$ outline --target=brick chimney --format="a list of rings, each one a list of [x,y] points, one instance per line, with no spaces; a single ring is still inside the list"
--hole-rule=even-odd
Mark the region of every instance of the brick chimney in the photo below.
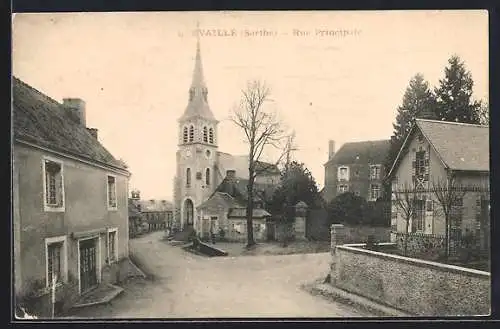
[[[87,129],[92,136],[96,139],[98,139],[98,129],[94,128],[87,128]]]
[[[329,148],[328,155],[328,160],[330,160],[334,157],[335,153],[335,141],[333,140],[329,140],[328,147]]]
[[[76,98],[64,98],[63,101],[63,105],[72,115],[76,122],[80,124],[85,127],[86,125],[86,118],[85,103],[82,99]]]

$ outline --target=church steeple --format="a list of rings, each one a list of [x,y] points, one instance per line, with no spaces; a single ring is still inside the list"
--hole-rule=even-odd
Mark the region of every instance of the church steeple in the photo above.
[[[179,120],[184,121],[191,118],[198,117],[213,121],[217,121],[209,107],[208,102],[208,89],[204,77],[199,36],[199,29],[198,27],[195,61],[191,85],[189,89],[189,96],[188,105],[183,115]]]

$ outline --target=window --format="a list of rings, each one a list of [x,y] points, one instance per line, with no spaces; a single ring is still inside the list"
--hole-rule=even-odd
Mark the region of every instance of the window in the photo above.
[[[424,222],[425,204],[425,200],[415,200],[414,203],[414,211],[412,219],[412,231],[415,232],[420,232],[424,231]]]
[[[375,180],[380,179],[380,165],[371,165],[370,168],[370,179]]]
[[[191,183],[191,172],[190,168],[187,168],[186,171],[186,186],[189,187],[190,187]]]
[[[203,140],[204,142],[208,142],[208,138],[207,127],[205,127],[207,126],[203,127]]]
[[[433,201],[431,200],[426,200],[426,211],[430,212],[431,211],[433,210]]]
[[[370,187],[370,199],[373,200],[377,200],[380,196],[380,185],[376,184],[371,184]]]
[[[210,128],[209,131],[209,143],[212,144],[214,143],[214,137],[213,128]]]
[[[208,187],[210,184],[210,170],[208,167],[206,170],[205,181],[205,183]]]
[[[117,261],[117,233],[117,229],[115,228],[113,229],[108,230],[107,243],[107,251],[108,263],[112,263]]]
[[[349,168],[347,167],[339,167],[338,172],[338,180],[349,180]]]
[[[116,188],[116,177],[114,176],[108,175],[107,178],[107,183],[108,205],[108,209],[117,209]]]
[[[189,142],[193,142],[194,140],[194,127],[192,124],[189,129]]]
[[[186,143],[188,142],[188,129],[189,128],[185,127],[183,129],[183,142]]]
[[[338,189],[340,193],[344,193],[348,191],[348,185],[342,184],[341,186],[340,184]]]
[[[64,211],[64,187],[63,170],[62,163],[54,160],[45,159],[43,162],[44,182],[44,205],[45,211]]]
[[[66,255],[66,236],[58,237],[49,238],[45,239],[46,251],[46,286],[49,287],[51,286],[54,279],[55,279],[57,283],[64,282],[66,279],[67,268]]]
[[[426,164],[425,157],[425,151],[420,151],[416,152],[415,172],[417,179],[422,180],[425,178],[426,172],[426,167],[425,162]]]

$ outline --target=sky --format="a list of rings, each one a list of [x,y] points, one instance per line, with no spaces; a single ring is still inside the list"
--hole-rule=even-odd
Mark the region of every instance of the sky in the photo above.
[[[142,199],[159,198],[172,199],[178,126],[177,120],[186,109],[195,56],[197,23],[201,30],[200,45],[209,104],[219,123],[219,150],[237,155],[246,154],[248,146],[244,141],[244,134],[228,118],[248,81],[258,79],[270,86],[272,103],[288,131],[295,131],[297,151],[292,154],[293,159],[304,163],[311,171],[320,189],[324,183],[324,164],[328,157],[328,141],[334,139],[337,151],[345,142],[390,139],[396,112],[410,79],[417,73],[422,73],[431,86],[437,86],[449,58],[456,53],[464,61],[474,80],[474,99],[488,99],[488,11],[353,11],[289,12],[158,12],[14,14],[12,44],[13,74],[40,91],[60,102],[67,97],[82,98],[86,103],[87,126],[99,129],[100,142],[117,158],[123,159],[131,170],[130,189],[140,189]],[[264,160],[272,161],[278,157],[279,150],[265,149]]]

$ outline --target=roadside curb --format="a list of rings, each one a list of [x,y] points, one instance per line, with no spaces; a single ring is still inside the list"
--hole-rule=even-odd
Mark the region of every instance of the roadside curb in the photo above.
[[[331,285],[318,280],[314,281],[314,282],[301,285],[301,288],[314,295],[318,295],[324,298],[352,306],[371,313],[375,317],[407,317],[412,316],[412,314],[380,304],[366,298],[346,291],[335,287]]]

